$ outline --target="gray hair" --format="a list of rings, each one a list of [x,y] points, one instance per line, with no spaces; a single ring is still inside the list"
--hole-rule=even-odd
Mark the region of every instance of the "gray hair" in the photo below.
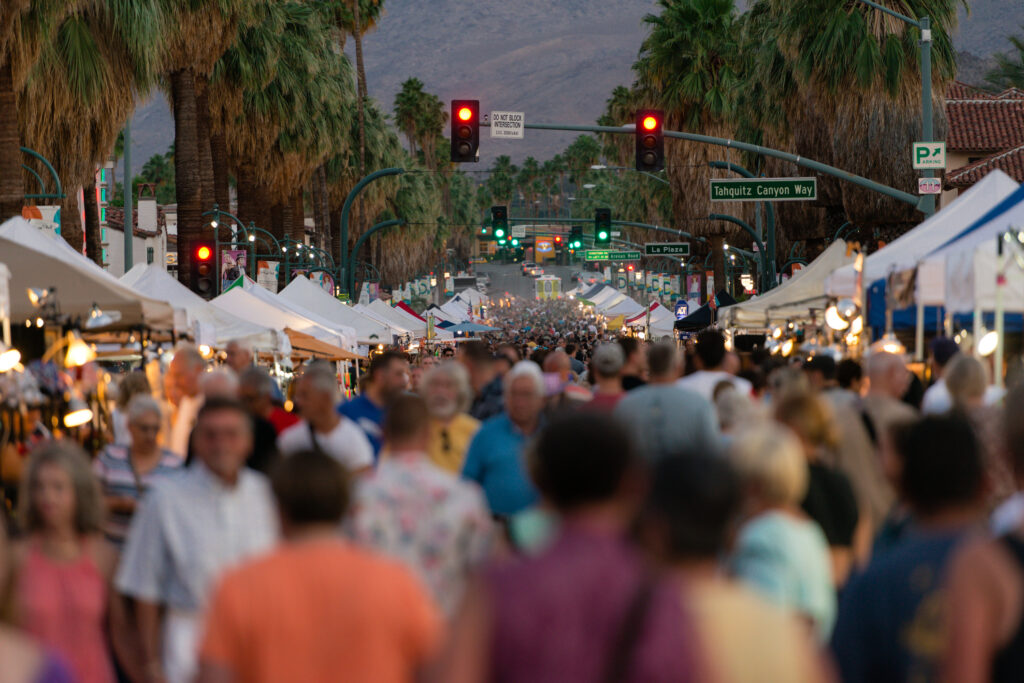
[[[808,467],[801,443],[789,428],[770,422],[761,422],[736,436],[729,451],[729,456],[737,471],[746,482],[755,486],[759,494],[767,503],[775,505],[795,505],[800,503],[807,490],[809,475]]]
[[[239,381],[240,385],[252,388],[262,397],[270,397],[274,394],[275,380],[262,368],[254,366],[245,369],[239,376]]]
[[[19,516],[23,531],[31,532],[41,529],[43,522],[34,505],[33,495],[40,469],[47,465],[56,465],[66,472],[71,482],[75,497],[74,526],[79,535],[88,535],[101,531],[104,513],[100,488],[90,466],[89,457],[79,445],[67,440],[46,442],[32,453],[28,461],[27,469],[22,479],[19,497]]]
[[[216,395],[224,395],[237,396],[239,382],[236,374],[230,368],[222,367],[213,370],[205,374],[200,380],[200,390],[203,395],[208,395],[212,389]]]
[[[546,392],[545,387],[545,383],[542,370],[534,361],[524,360],[516,363],[505,375],[503,381],[504,390],[507,395],[512,384],[517,380],[521,378],[527,378],[532,382],[538,395],[544,396]]]
[[[205,360],[196,347],[190,344],[181,344],[175,349],[174,358],[181,358],[186,362],[189,367],[193,367],[205,365]]]
[[[432,367],[424,374],[420,382],[420,393],[424,394],[427,387],[439,378],[445,378],[454,383],[457,389],[457,412],[467,412],[472,402],[473,394],[468,371],[462,364],[454,361],[448,361]]]
[[[336,372],[328,363],[321,361],[315,361],[306,365],[300,380],[310,382],[312,387],[321,392],[329,393],[335,402],[339,399],[339,386]]]
[[[162,411],[160,405],[155,399],[148,395],[138,394],[132,398],[127,407],[128,423],[133,424],[143,416],[152,414],[162,419]]]
[[[953,401],[954,405],[962,407],[971,399],[983,397],[988,385],[988,372],[984,363],[973,356],[958,353],[949,363],[943,371],[943,377]]]

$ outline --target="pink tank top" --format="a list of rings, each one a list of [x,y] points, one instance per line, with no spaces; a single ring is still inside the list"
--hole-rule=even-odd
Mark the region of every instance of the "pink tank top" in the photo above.
[[[76,680],[82,683],[110,683],[114,678],[104,632],[104,622],[107,604],[107,589],[105,581],[95,564],[87,544],[83,542],[83,551],[77,560],[66,563],[56,562],[50,559],[33,543],[19,577],[19,610],[25,630],[67,662]]]

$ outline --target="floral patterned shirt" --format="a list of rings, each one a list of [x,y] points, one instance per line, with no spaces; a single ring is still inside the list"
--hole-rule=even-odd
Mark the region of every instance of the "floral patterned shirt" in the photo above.
[[[493,524],[482,492],[476,484],[462,480],[435,465],[423,453],[391,453],[383,456],[375,472],[357,484],[354,507],[347,530],[354,541],[400,560],[419,576],[446,614],[452,615],[458,605],[469,573],[489,556],[494,534]]]

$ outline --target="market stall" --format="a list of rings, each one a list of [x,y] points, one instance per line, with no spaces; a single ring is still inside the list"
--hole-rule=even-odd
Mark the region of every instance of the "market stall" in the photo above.
[[[262,299],[251,291],[236,287],[213,299],[210,303],[219,309],[251,322],[257,321],[274,329],[283,331],[287,328],[308,334],[321,341],[345,349],[345,337],[335,331],[297,313],[282,304]]]
[[[809,320],[812,311],[825,309],[829,298],[825,291],[825,281],[835,271],[853,262],[855,256],[848,251],[846,242],[839,240],[830,245],[823,253],[797,275],[776,288],[743,302],[721,308],[718,313],[718,320],[724,327],[748,329],[766,329],[777,323],[784,323],[791,320]]]
[[[395,338],[402,335],[401,331],[361,313],[332,296],[322,288],[300,275],[295,278],[277,295],[286,301],[302,306],[323,318],[354,329],[358,342],[365,345],[382,343],[389,344],[394,342]]]

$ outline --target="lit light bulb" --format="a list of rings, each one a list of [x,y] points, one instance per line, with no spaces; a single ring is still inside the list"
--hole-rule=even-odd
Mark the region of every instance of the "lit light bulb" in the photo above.
[[[852,335],[859,335],[863,330],[863,316],[858,316],[850,323],[850,329],[849,333]]]
[[[83,400],[77,397],[70,400],[68,410],[63,419],[65,427],[70,428],[78,427],[87,423],[92,420],[93,412]]]
[[[826,309],[825,314],[825,321],[830,328],[837,331],[841,331],[847,329],[850,325],[850,323],[840,317],[837,307],[833,304]]]
[[[36,319],[35,323],[37,328],[41,328],[44,326],[45,322],[44,322],[43,318],[40,317]]]
[[[985,357],[992,355],[995,351],[998,345],[998,333],[995,331],[990,331],[983,334],[979,340],[977,349],[980,356]]]
[[[96,359],[96,353],[90,346],[83,341],[80,335],[77,331],[73,331],[68,334],[67,350],[65,357],[65,367],[80,367]]]
[[[201,344],[198,348],[200,355],[205,359],[211,358],[213,354],[213,350],[210,346],[205,344]]]
[[[20,362],[21,354],[18,349],[7,347],[0,341],[0,373],[5,373],[15,368]]]
[[[793,339],[788,339],[782,344],[781,351],[782,355],[788,357],[792,352],[794,347],[794,343]]]
[[[215,219],[213,220],[212,220],[210,224],[212,228],[216,229],[217,228],[219,224],[217,220]]]

